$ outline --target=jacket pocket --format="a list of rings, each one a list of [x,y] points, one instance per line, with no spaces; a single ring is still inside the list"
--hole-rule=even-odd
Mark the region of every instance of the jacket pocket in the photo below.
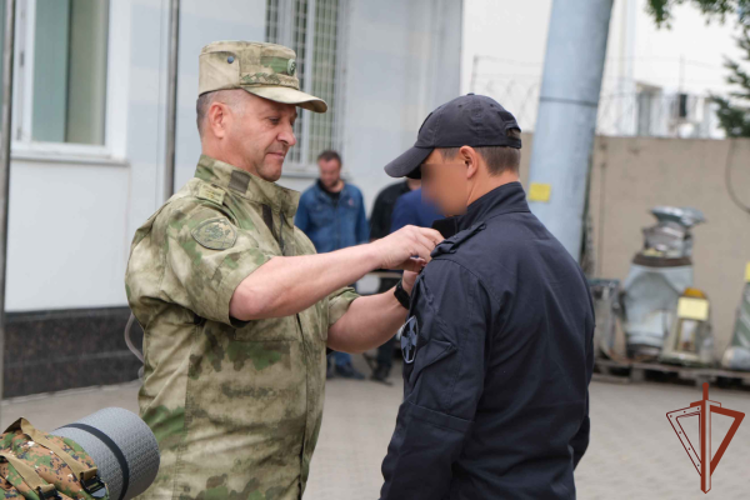
[[[239,328],[233,329],[227,328],[231,333],[231,339],[239,341],[300,341],[301,337],[299,331],[296,318],[293,314],[292,316],[272,318],[251,321]]]

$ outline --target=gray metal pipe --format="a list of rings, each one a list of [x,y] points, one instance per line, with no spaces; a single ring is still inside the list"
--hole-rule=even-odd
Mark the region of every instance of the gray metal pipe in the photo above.
[[[0,131],[2,139],[0,146],[0,222],[0,284],[0,400],[2,400],[4,379],[5,318],[7,254],[10,172],[10,161],[12,130],[12,113],[13,77],[15,30],[15,16],[16,4],[15,0],[6,0],[4,42],[2,63],[3,70],[2,93],[2,104],[0,120]]]
[[[176,151],[177,94],[178,88],[179,27],[180,0],[170,0],[168,72],[166,127],[165,159],[164,176],[164,201],[170,198],[174,192]],[[124,331],[125,342],[132,353],[143,362],[143,353],[136,348],[131,338],[131,329],[136,317],[131,313]]]
[[[164,201],[170,198],[174,192],[176,148],[177,98],[178,76],[179,32],[180,0],[170,0],[169,39],[168,82],[166,125],[166,151],[164,183]]]
[[[579,259],[580,255],[587,178],[593,145],[613,0],[554,0],[551,13],[542,85],[532,151],[529,182],[532,189],[534,184],[550,185],[549,200],[530,201],[531,210],[561,242],[574,258]]]

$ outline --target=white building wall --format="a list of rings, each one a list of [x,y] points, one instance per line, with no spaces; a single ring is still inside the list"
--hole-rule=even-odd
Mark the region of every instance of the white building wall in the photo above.
[[[196,102],[198,95],[198,57],[203,46],[218,40],[237,40],[264,41],[266,0],[213,0],[209,2],[202,0],[181,0],[180,29],[178,101],[175,185],[176,190],[186,183],[194,174],[201,150],[200,141],[196,124]]]
[[[129,194],[127,203],[128,223],[126,239],[131,239],[137,229],[156,209],[162,201],[162,184],[165,149],[164,138],[165,131],[168,25],[168,3],[160,0],[137,0],[132,2],[129,39],[131,51],[129,61],[130,73],[128,105],[125,111],[128,125],[126,136],[127,151],[126,156],[130,172]]]
[[[136,229],[163,203],[169,2],[165,0],[112,0],[107,125],[110,136],[105,154],[82,157],[68,154],[28,152],[16,147],[12,161],[6,308],[11,312],[102,307],[126,305],[123,280],[130,244]],[[414,143],[419,125],[431,109],[459,94],[462,0],[380,0],[350,0],[345,72],[346,115],[343,130],[343,155],[349,178],[363,190],[369,208],[380,188],[393,181],[382,170],[385,164]],[[192,176],[201,148],[195,124],[195,105],[198,83],[198,55],[203,44],[222,39],[264,40],[265,28],[265,0],[182,0],[175,185],[178,189]],[[312,184],[314,175],[281,178],[282,183],[301,190]]]
[[[385,165],[414,144],[419,127],[428,114],[437,106],[459,95],[461,22],[462,1],[458,0],[416,0],[408,2],[397,0],[352,0],[346,61],[345,110],[343,160],[349,179],[363,191],[369,212],[379,191],[386,185],[395,181],[386,175],[383,169]],[[296,190],[313,182],[296,182]]]
[[[110,39],[107,128],[109,137],[106,154],[81,155],[30,150],[22,145],[14,145],[11,165],[6,309],[10,312],[58,309],[118,306],[126,304],[123,280],[130,240],[136,227],[155,209],[157,201],[153,185],[155,167],[160,161],[160,135],[163,111],[163,37],[166,20],[161,0],[134,0],[130,2],[114,0],[111,5],[111,32]]]
[[[123,165],[95,165],[34,161],[17,161],[13,164],[8,246],[7,293],[6,307],[10,312],[67,308],[100,307],[125,304],[123,279],[127,254],[125,243],[126,224],[126,209],[128,205],[128,168]]]

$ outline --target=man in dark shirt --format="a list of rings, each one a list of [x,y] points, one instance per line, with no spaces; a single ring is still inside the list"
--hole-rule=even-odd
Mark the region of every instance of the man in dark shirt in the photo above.
[[[395,202],[391,216],[390,233],[397,231],[407,225],[422,227],[431,227],[434,221],[442,217],[432,202],[422,199],[422,191],[418,184],[416,188],[409,192],[402,194]],[[393,384],[388,380],[392,366],[395,337],[378,348],[378,353],[372,379],[389,385]],[[381,288],[387,290],[394,286],[400,280],[396,279],[381,278]],[[408,181],[420,183],[415,178]]]
[[[370,240],[373,241],[387,236],[390,232],[392,214],[397,201],[402,195],[419,188],[420,184],[420,179],[407,179],[388,185],[379,192],[376,198],[370,218]]]
[[[593,366],[594,311],[585,278],[579,266],[543,224],[530,212],[518,174],[521,147],[520,130],[513,116],[491,98],[468,94],[437,108],[423,123],[414,147],[385,167],[390,176],[421,177],[425,194],[437,203],[442,213],[456,216],[434,224],[447,238],[434,249],[431,262],[422,270],[411,293],[409,315],[401,330],[404,361],[404,399],[382,469],[385,480],[380,500],[476,500],[508,498],[537,499],[574,499],[575,493],[573,471],[587,448],[589,438],[588,389]]]
[[[419,188],[420,179],[407,179],[387,186],[377,195],[370,219],[370,242],[385,237],[391,233],[391,224],[394,208],[401,196]],[[371,380],[391,385],[388,379],[393,361],[395,346],[395,336],[379,347],[377,353],[377,357],[372,357],[365,353],[364,355],[373,370]],[[394,287],[400,281],[400,277],[380,277],[378,293],[382,293]],[[394,272],[390,274],[398,274]]]
[[[395,204],[391,219],[390,233],[394,232],[408,225],[423,227],[431,227],[434,221],[442,217],[431,202],[422,198],[422,188],[417,188],[399,197]],[[397,337],[395,337],[378,348],[377,364],[372,379],[391,386],[389,378],[393,363],[393,353]]]

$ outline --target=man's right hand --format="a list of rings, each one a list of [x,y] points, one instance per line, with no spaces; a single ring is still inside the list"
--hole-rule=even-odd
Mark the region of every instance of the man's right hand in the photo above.
[[[439,232],[433,229],[408,225],[395,232],[370,244],[375,252],[381,269],[401,269],[418,272],[430,261],[430,253],[444,238]]]

